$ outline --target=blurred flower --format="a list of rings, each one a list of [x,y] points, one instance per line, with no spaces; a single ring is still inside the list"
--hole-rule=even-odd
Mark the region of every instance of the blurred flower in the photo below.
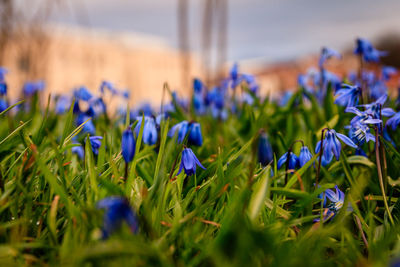
[[[296,169],[299,165],[299,160],[297,156],[292,152],[290,152],[289,163],[288,169]],[[286,163],[288,156],[288,152],[286,152],[280,157],[277,164],[277,168],[280,169],[282,165]]]
[[[249,89],[252,93],[257,95],[259,87],[259,86],[256,81],[255,76],[250,74],[242,74],[242,76],[244,80],[247,84]]]
[[[302,146],[300,151],[299,158],[299,166],[302,167],[309,161],[310,161],[313,156],[309,150],[307,146]]]
[[[395,130],[398,126],[400,123],[400,112],[396,113],[395,114],[395,115],[387,120],[386,123],[386,127],[388,127],[388,126],[392,128],[392,130]]]
[[[56,104],[55,109],[56,114],[63,114],[70,108],[71,104],[71,98],[67,96],[63,95],[61,95],[57,100]]]
[[[114,86],[113,83],[112,83],[108,81],[102,81],[101,85],[100,86],[100,90],[103,95],[106,89],[107,90],[111,92],[113,94],[111,95],[116,95],[118,92]]]
[[[8,108],[8,104],[6,100],[2,98],[0,98],[0,112],[2,112]]]
[[[93,96],[86,87],[83,86],[75,90],[74,93],[74,97],[78,100],[80,100],[88,102]]]
[[[91,143],[92,150],[95,155],[98,155],[98,150],[101,146],[101,140],[104,138],[100,136],[91,136],[90,138],[89,136],[90,145]]]
[[[8,87],[6,83],[4,81],[0,81],[0,96],[3,96],[7,94],[7,87]]]
[[[122,140],[121,145],[122,155],[126,163],[131,162],[133,159],[135,152],[135,148],[136,144],[131,127],[129,127],[123,132],[122,136]]]
[[[5,80],[5,76],[8,72],[8,69],[4,68],[5,67],[0,67],[0,82],[4,82]]]
[[[258,162],[259,162],[264,166],[269,165],[267,164],[273,160],[273,152],[272,147],[269,141],[267,134],[264,132],[263,131],[260,135],[258,143]]]
[[[74,154],[78,155],[79,158],[82,159],[84,158],[84,150],[81,144],[77,142],[74,142],[72,143],[77,145],[73,147],[72,146],[71,152]]]
[[[340,53],[332,49],[325,47],[323,47],[321,51],[321,53],[319,61],[319,65],[320,69],[323,69],[323,66],[325,62],[329,59],[333,57],[340,59],[341,57]]]
[[[158,134],[155,120],[153,117],[145,116],[144,118],[144,122],[142,140],[145,144],[152,145],[156,144],[158,138]],[[134,130],[136,137],[138,137],[142,123],[142,117],[137,117],[136,119],[138,122],[135,127]]]
[[[196,165],[200,166],[201,168],[205,169],[205,168],[199,161],[193,152],[190,148],[184,148],[182,152],[181,162],[178,174],[180,174],[182,170],[183,169],[186,175],[190,176],[196,173]]]
[[[335,99],[334,103],[343,106],[351,107],[358,104],[359,96],[361,92],[361,88],[357,86],[352,86],[347,84],[343,84],[340,90],[337,91],[335,95],[336,99]]]
[[[201,93],[203,90],[204,86],[201,80],[196,78],[193,81],[193,88],[195,93]]]
[[[391,80],[389,79],[398,72],[396,68],[391,66],[385,66],[383,67],[382,67],[381,71],[382,75],[382,79],[385,81]]]
[[[109,197],[100,200],[96,205],[98,209],[104,209],[105,211],[103,219],[103,238],[107,238],[120,227],[123,222],[126,222],[132,232],[133,233],[137,233],[139,228],[139,224],[137,216],[130,206],[128,201],[124,198],[117,196]]]
[[[82,131],[85,133],[88,133],[92,135],[95,134],[95,127],[92,120],[88,120],[83,126],[83,127]],[[76,123],[78,126],[80,125],[90,118],[90,117],[82,113],[77,116]]]
[[[168,133],[168,137],[174,137],[177,133],[177,141],[178,143],[182,143],[184,140],[188,131],[189,127],[189,123],[187,121],[183,121],[179,123],[178,123],[171,128]]]
[[[387,55],[387,52],[376,50],[373,46],[368,40],[360,38],[359,37],[356,41],[356,47],[353,54],[357,54],[363,57],[363,59],[367,62],[379,62],[379,58]]]
[[[342,134],[338,133],[334,130],[333,129],[330,129],[326,130],[325,135],[323,141],[323,150],[322,159],[321,159],[324,166],[329,163],[330,163],[333,157],[333,155],[335,156],[337,160],[339,160],[341,149],[341,144],[339,140],[339,139],[346,144],[354,148],[358,148],[357,147],[352,140],[348,137]],[[321,146],[321,141],[318,141],[315,151],[316,154],[320,152]]]
[[[201,127],[199,123],[195,122],[190,122],[192,123],[189,123],[188,131],[189,133],[188,140],[188,144],[198,146],[202,146],[203,142],[202,134],[201,131]]]
[[[26,82],[23,87],[23,91],[25,96],[31,96],[35,93],[41,91],[45,88],[45,83],[42,81],[38,81],[36,82]]]

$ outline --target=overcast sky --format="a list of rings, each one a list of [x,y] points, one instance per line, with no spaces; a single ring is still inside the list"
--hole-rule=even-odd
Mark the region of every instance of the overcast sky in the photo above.
[[[328,46],[339,50],[352,45],[355,37],[375,38],[386,32],[400,31],[400,0],[246,0],[229,0],[229,18],[228,31],[229,35],[228,54],[229,60],[237,60],[257,58],[262,58],[268,61],[284,60],[298,56],[319,51],[321,46]],[[153,35],[163,38],[173,47],[177,46],[176,0],[64,0],[62,7],[57,9],[52,18],[53,22],[64,24],[84,27],[137,32]],[[191,48],[198,51],[201,33],[201,16],[203,0],[188,0],[190,4],[190,26]]]

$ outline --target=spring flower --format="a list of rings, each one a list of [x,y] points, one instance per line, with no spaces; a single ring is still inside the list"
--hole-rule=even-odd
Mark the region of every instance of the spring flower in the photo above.
[[[63,95],[61,95],[57,100],[56,104],[55,109],[56,114],[63,114],[69,109],[71,105],[71,101],[70,97]]]
[[[5,76],[8,72],[8,70],[6,68],[2,67],[0,67],[0,81],[3,82],[4,82],[5,78]]]
[[[330,189],[324,190],[326,191],[318,196],[323,200],[323,205],[325,209],[323,213],[323,220],[326,221],[331,219],[340,211],[344,204],[345,196],[345,194],[339,189],[337,185],[335,187],[336,192]],[[352,211],[352,208],[350,204],[349,205],[347,209],[348,211]],[[326,199],[327,197],[330,201],[330,202],[327,206]],[[314,221],[319,221],[319,219],[315,219]]]
[[[103,95],[105,93],[105,89],[106,90],[110,91],[112,95],[116,95],[118,92],[114,86],[114,84],[108,81],[102,81],[101,85],[100,86],[100,91]]]
[[[203,142],[202,134],[201,131],[201,127],[199,123],[195,122],[190,122],[192,123],[189,123],[188,131],[189,133],[188,140],[188,144],[198,146],[202,146]]]
[[[266,133],[264,132],[260,134],[260,137],[258,143],[258,162],[259,162],[264,166],[265,166],[270,162],[273,160],[273,152],[272,147],[268,139],[268,137]]]
[[[339,139],[347,145],[353,147],[353,148],[357,148],[357,147],[352,140],[348,137],[342,134],[338,133],[334,130],[333,129],[330,129],[326,130],[323,142],[323,150],[322,159],[321,159],[324,166],[331,162],[331,161],[334,155],[338,161],[340,156],[341,150],[341,144],[339,140]],[[317,145],[316,146],[315,153],[319,153],[321,148],[321,141],[318,141]]]
[[[135,149],[136,143],[134,138],[133,133],[130,127],[129,127],[123,132],[122,136],[122,140],[121,145],[122,155],[126,163],[131,162],[133,159],[135,153]]]
[[[193,88],[195,93],[201,93],[203,90],[204,86],[201,80],[196,78],[193,81]]]
[[[395,130],[398,126],[400,123],[400,112],[396,113],[393,117],[389,118],[386,122],[386,127],[388,127],[388,126],[392,128],[392,130]]]
[[[71,151],[72,153],[77,155],[80,159],[83,159],[84,157],[84,150],[81,144],[76,142],[74,142],[72,143],[77,145],[73,147],[72,147]]]
[[[356,41],[356,47],[354,51],[354,54],[360,55],[367,62],[379,62],[379,58],[388,54],[384,51],[380,51],[374,48],[372,44],[367,40],[366,39],[358,38]]]
[[[82,131],[85,133],[88,133],[92,135],[96,133],[95,132],[96,130],[92,120],[88,120],[83,126],[83,127]],[[90,117],[82,113],[77,116],[76,123],[78,126],[80,125],[90,118]]]
[[[177,141],[178,143],[182,143],[184,140],[186,136],[189,129],[189,124],[187,121],[183,121],[175,125],[170,129],[168,133],[168,137],[174,137],[177,133]]]
[[[299,166],[302,167],[309,161],[310,161],[313,156],[309,150],[307,146],[302,146],[300,150],[299,159]]]
[[[329,59],[333,57],[340,59],[341,57],[340,53],[332,49],[325,47],[323,47],[321,51],[321,53],[319,61],[319,65],[320,69],[323,69],[323,66],[325,62]]]
[[[158,138],[158,134],[155,120],[153,117],[145,116],[144,119],[143,134],[142,139],[145,144],[152,145],[156,144]],[[134,131],[137,137],[139,136],[139,133],[142,122],[142,117],[138,117],[136,118],[138,122],[135,127]]]
[[[289,163],[288,169],[294,169],[298,167],[299,165],[299,160],[297,156],[292,152],[290,152]],[[277,166],[278,169],[280,169],[282,165],[286,163],[288,156],[288,152],[285,152],[278,161]]]
[[[397,74],[397,69],[394,67],[388,66],[384,66],[381,71],[382,77],[383,80],[386,81],[390,80],[390,79],[393,75]]]
[[[259,85],[258,85],[254,76],[255,75],[247,74],[242,74],[243,79],[247,84],[249,89],[253,94],[257,94],[258,93]]]
[[[92,150],[95,155],[98,155],[98,151],[101,146],[101,140],[104,138],[100,136],[91,136],[90,138],[89,136],[90,145],[91,143]]]
[[[80,100],[88,102],[93,96],[89,91],[87,88],[82,86],[74,91],[74,97],[78,100]]]
[[[31,96],[35,93],[41,91],[45,88],[45,83],[42,81],[38,81],[36,82],[26,82],[23,87],[23,91],[25,96]]]
[[[0,112],[2,112],[8,108],[8,104],[6,100],[1,98],[0,99]]]
[[[335,95],[336,99],[335,99],[334,103],[343,106],[351,107],[358,104],[359,96],[361,92],[361,88],[357,86],[352,86],[347,84],[343,84],[340,90],[337,91]]]
[[[105,210],[103,218],[103,228],[102,230],[104,239],[108,237],[119,228],[120,228],[123,222],[127,223],[132,233],[137,233],[139,228],[139,224],[137,216],[131,207],[127,199],[117,196],[109,197],[100,200],[96,205],[98,209],[103,209]]]
[[[182,169],[183,169],[186,175],[190,176],[196,173],[196,165],[200,166],[201,168],[205,169],[205,168],[199,161],[193,152],[190,148],[184,148],[182,152],[182,155],[180,167],[178,173],[179,174],[181,173]]]
[[[395,111],[391,108],[382,108],[382,107],[386,101],[388,96],[387,94],[383,94],[382,96],[378,98],[375,102],[369,104],[363,105],[366,109],[365,111],[367,114],[371,114],[373,118],[378,119],[383,119],[381,118],[382,116],[386,117],[390,117],[394,115],[395,113]]]

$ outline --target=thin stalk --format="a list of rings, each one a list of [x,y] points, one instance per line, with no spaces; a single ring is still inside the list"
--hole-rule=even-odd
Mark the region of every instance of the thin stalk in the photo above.
[[[293,147],[297,142],[301,142],[304,147],[304,142],[301,140],[295,140],[295,142],[294,140],[288,150],[287,155],[286,163],[285,178],[285,184],[287,184],[288,176],[288,172],[290,159],[290,155],[292,152]]]
[[[129,167],[128,164],[129,166],[128,162],[125,162],[125,168],[124,177],[124,181],[126,181],[128,177],[128,171]]]
[[[320,172],[322,158],[323,144],[325,130],[329,129],[328,128],[324,128],[321,133],[320,148],[319,154],[319,158],[318,167],[316,171],[316,179],[315,186],[317,189],[318,185]]]
[[[376,162],[378,173],[379,182],[382,193],[384,204],[384,205],[390,221],[392,225],[394,225],[394,221],[390,212],[386,197],[384,185],[383,181],[381,165],[379,149],[379,139],[378,130],[376,126],[375,128],[375,146],[376,158]]]
[[[356,224],[361,234],[362,239],[366,249],[368,249],[369,245],[364,232],[362,229],[361,221],[360,220],[358,216],[356,215],[354,215],[354,216],[356,220]]]

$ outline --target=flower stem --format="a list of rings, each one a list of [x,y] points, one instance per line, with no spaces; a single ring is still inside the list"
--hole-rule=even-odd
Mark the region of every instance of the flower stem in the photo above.
[[[319,154],[319,158],[318,167],[316,173],[316,180],[315,185],[316,189],[318,187],[320,171],[322,158],[323,145],[324,135],[325,130],[329,129],[328,128],[324,128],[321,133],[320,148]]]
[[[379,149],[379,140],[378,129],[379,128],[375,127],[375,146],[376,158],[376,162],[378,174],[379,182],[382,193],[384,204],[384,205],[390,221],[392,225],[394,225],[394,221],[390,212],[386,197],[384,185],[383,181],[381,165]]]
[[[124,180],[125,182],[128,178],[128,164],[129,163],[125,162],[125,167]]]

